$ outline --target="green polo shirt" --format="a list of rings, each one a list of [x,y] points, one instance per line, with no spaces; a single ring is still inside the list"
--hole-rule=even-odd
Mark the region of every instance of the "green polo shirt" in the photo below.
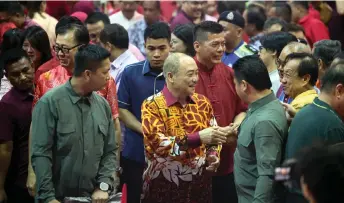
[[[250,104],[245,120],[242,123],[240,127],[236,151],[234,157],[234,174],[239,203],[269,203],[273,201],[273,191],[272,187],[275,167],[281,164],[282,147],[287,135],[288,125],[284,109],[273,93],[272,93]]]
[[[322,101],[318,98],[315,98],[313,103],[301,109],[296,115],[291,124],[287,141],[285,155],[285,159],[293,158],[302,148],[311,146],[317,142],[325,142],[329,144],[334,144],[340,142],[344,142],[344,126],[343,122],[338,114],[326,103]]]
[[[32,121],[32,136],[31,153],[32,165],[36,174],[37,182],[36,181],[37,193],[36,199],[45,203],[55,198],[61,201],[65,197],[90,197],[100,181],[112,185],[113,181],[112,175],[115,170],[115,150],[116,150],[113,121],[109,105],[105,99],[93,92],[88,97],[82,97],[75,93],[71,86],[70,80],[68,82],[47,92],[38,102],[33,110]]]

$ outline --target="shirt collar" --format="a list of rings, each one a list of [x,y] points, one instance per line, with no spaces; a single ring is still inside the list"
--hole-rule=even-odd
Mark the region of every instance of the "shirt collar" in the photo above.
[[[166,101],[167,107],[169,107],[176,103],[179,103],[178,99],[172,95],[172,94],[169,90],[166,85],[165,85],[162,91],[162,92],[164,96]],[[190,95],[187,99],[187,103],[189,104],[190,103],[194,103],[194,104],[196,103],[193,97],[191,96]]]
[[[187,12],[185,12],[181,9],[180,11],[182,15],[186,18],[192,23],[193,23],[193,19],[189,16],[185,13]]]
[[[204,65],[200,62],[199,61],[197,58],[197,56],[194,56],[194,59],[199,69],[205,72],[212,72],[215,68],[217,64],[216,63],[212,69],[209,69]]]
[[[266,96],[262,98],[257,100],[251,104],[249,106],[249,112],[251,112],[251,113],[256,110],[270,102],[274,100],[276,100],[276,98],[273,92],[271,93]]]
[[[33,95],[34,96],[32,92],[33,91],[21,91],[16,88],[15,89],[13,86],[12,91],[15,97],[17,97],[22,101],[23,101],[29,98],[32,99],[33,99]]]
[[[75,104],[79,101],[83,99],[87,99],[89,101],[90,105],[94,99],[94,92],[92,92],[89,96],[83,97],[77,94],[73,89],[71,85],[71,79],[69,79],[64,85],[68,91],[70,93],[68,94],[73,104]]]
[[[150,64],[148,60],[145,60],[144,63],[142,70],[142,75],[145,76],[153,76],[155,77],[159,75],[161,73],[153,71],[152,70],[150,66]],[[162,75],[161,78],[164,78]]]
[[[239,47],[243,45],[244,43],[243,39],[239,44],[240,45],[236,45],[238,46],[234,48],[232,52],[225,52],[225,54],[230,54],[235,52],[235,51],[239,49]]]
[[[114,69],[117,69],[121,67],[123,62],[129,57],[130,57],[131,52],[128,50],[127,50],[123,53],[112,62],[112,64],[111,64]]]

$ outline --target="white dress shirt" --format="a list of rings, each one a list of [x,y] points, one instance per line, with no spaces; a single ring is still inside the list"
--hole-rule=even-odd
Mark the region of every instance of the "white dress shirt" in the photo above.
[[[144,15],[137,13],[139,12],[135,11],[134,16],[130,19],[128,19],[123,15],[122,11],[120,11],[114,14],[109,17],[111,24],[116,23],[122,25],[127,31],[129,28],[130,27],[144,17],[142,16]]]

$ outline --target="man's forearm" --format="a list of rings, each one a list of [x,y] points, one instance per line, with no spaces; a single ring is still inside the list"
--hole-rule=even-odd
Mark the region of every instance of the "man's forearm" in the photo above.
[[[120,119],[126,126],[132,130],[141,134],[143,134],[142,130],[142,126],[140,122],[137,119],[131,112],[125,109],[121,109],[119,110],[120,114]]]
[[[273,201],[273,181],[272,176],[260,176],[257,180],[256,189],[255,191],[253,203],[272,203]]]
[[[121,150],[121,144],[122,140],[121,133],[121,128],[119,118],[117,118],[114,120],[115,132],[115,141],[118,148],[119,153]]]
[[[246,116],[246,112],[242,112],[238,114],[234,119],[233,123],[240,125],[245,118]]]
[[[13,142],[5,142],[7,143],[0,144],[0,181],[0,189],[4,189],[4,186],[8,170],[11,160],[12,151],[13,147]]]
[[[32,134],[31,132],[32,124],[30,124],[29,138],[28,143],[28,153],[29,151],[28,156],[28,174],[34,174],[33,167],[32,169],[31,156],[31,140]]]

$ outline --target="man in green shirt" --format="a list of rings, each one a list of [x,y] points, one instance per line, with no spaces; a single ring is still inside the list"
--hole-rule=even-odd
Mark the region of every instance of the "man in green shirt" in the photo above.
[[[301,149],[312,146],[314,144],[323,142],[327,142],[327,144],[333,144],[341,142],[344,142],[344,125],[342,120],[344,117],[344,63],[340,62],[335,64],[329,68],[323,77],[321,83],[322,85],[320,94],[318,98],[315,98],[313,102],[300,110],[292,121],[289,132],[285,152],[285,159],[296,158]],[[287,197],[286,203],[292,203],[307,202],[303,197],[301,191],[295,191],[290,192]]]
[[[107,201],[112,188],[113,180],[112,175],[115,171],[116,145],[115,146],[114,126],[110,106],[106,100],[94,92],[105,87],[107,82],[110,78],[109,73],[110,61],[109,59],[110,53],[98,46],[94,45],[85,45],[80,47],[75,57],[75,69],[72,77],[68,82],[61,86],[55,88],[45,94],[35,106],[32,117],[32,132],[35,136],[32,137],[31,154],[32,165],[37,179],[37,193],[36,198],[39,202],[48,203],[57,203],[62,201],[66,197],[92,197],[93,201],[102,203]]]
[[[249,108],[247,114],[238,131],[237,147],[234,156],[234,174],[239,203],[272,203],[274,194],[273,187],[274,168],[281,163],[282,147],[287,135],[288,125],[284,109],[271,90],[272,85],[269,77],[268,70],[258,56],[252,56],[247,56],[238,60],[233,67],[235,77],[234,81],[236,90],[239,96],[245,103],[249,104]]]

